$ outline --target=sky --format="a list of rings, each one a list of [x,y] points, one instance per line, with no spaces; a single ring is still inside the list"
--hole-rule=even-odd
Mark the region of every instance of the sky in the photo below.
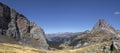
[[[116,29],[120,29],[120,0],[0,0],[0,2],[1,2],[5,4],[14,9],[21,14],[25,15],[30,21],[35,22],[39,26],[44,29],[45,33],[49,33],[66,32],[82,32],[86,30],[91,30],[96,23],[100,18],[104,19]]]

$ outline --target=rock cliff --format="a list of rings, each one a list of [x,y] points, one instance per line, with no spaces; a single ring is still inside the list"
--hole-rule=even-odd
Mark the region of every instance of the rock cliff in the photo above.
[[[0,3],[0,35],[5,35],[15,40],[21,44],[24,45],[26,45],[37,48],[46,49],[48,48],[48,46],[45,35],[43,29],[38,26],[34,23],[29,21],[24,15],[20,14],[13,9],[7,6],[2,3]]]

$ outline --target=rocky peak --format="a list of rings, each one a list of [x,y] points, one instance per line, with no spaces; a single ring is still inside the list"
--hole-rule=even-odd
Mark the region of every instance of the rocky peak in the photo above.
[[[94,27],[95,28],[100,28],[101,29],[106,28],[110,28],[111,26],[103,19],[99,19],[99,20]]]
[[[103,19],[99,19],[99,20],[95,25],[92,30],[92,32],[94,32],[105,31],[113,34],[116,34],[116,32],[114,28]]]

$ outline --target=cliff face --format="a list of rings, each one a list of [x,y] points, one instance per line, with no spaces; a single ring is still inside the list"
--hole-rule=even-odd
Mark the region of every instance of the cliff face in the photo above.
[[[43,29],[39,27],[34,23],[29,21],[24,15],[17,13],[14,9],[10,8],[7,6],[1,3],[0,4],[0,35],[5,35],[16,40],[18,42],[23,45],[26,45],[34,47],[43,49],[47,49],[48,47],[48,46],[45,35]]]

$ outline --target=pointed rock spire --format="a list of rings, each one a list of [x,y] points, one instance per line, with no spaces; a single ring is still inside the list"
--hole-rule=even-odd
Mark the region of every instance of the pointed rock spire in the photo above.
[[[95,25],[92,30],[92,32],[96,32],[103,31],[109,32],[115,34],[116,33],[114,28],[103,19],[99,19],[99,20]]]

